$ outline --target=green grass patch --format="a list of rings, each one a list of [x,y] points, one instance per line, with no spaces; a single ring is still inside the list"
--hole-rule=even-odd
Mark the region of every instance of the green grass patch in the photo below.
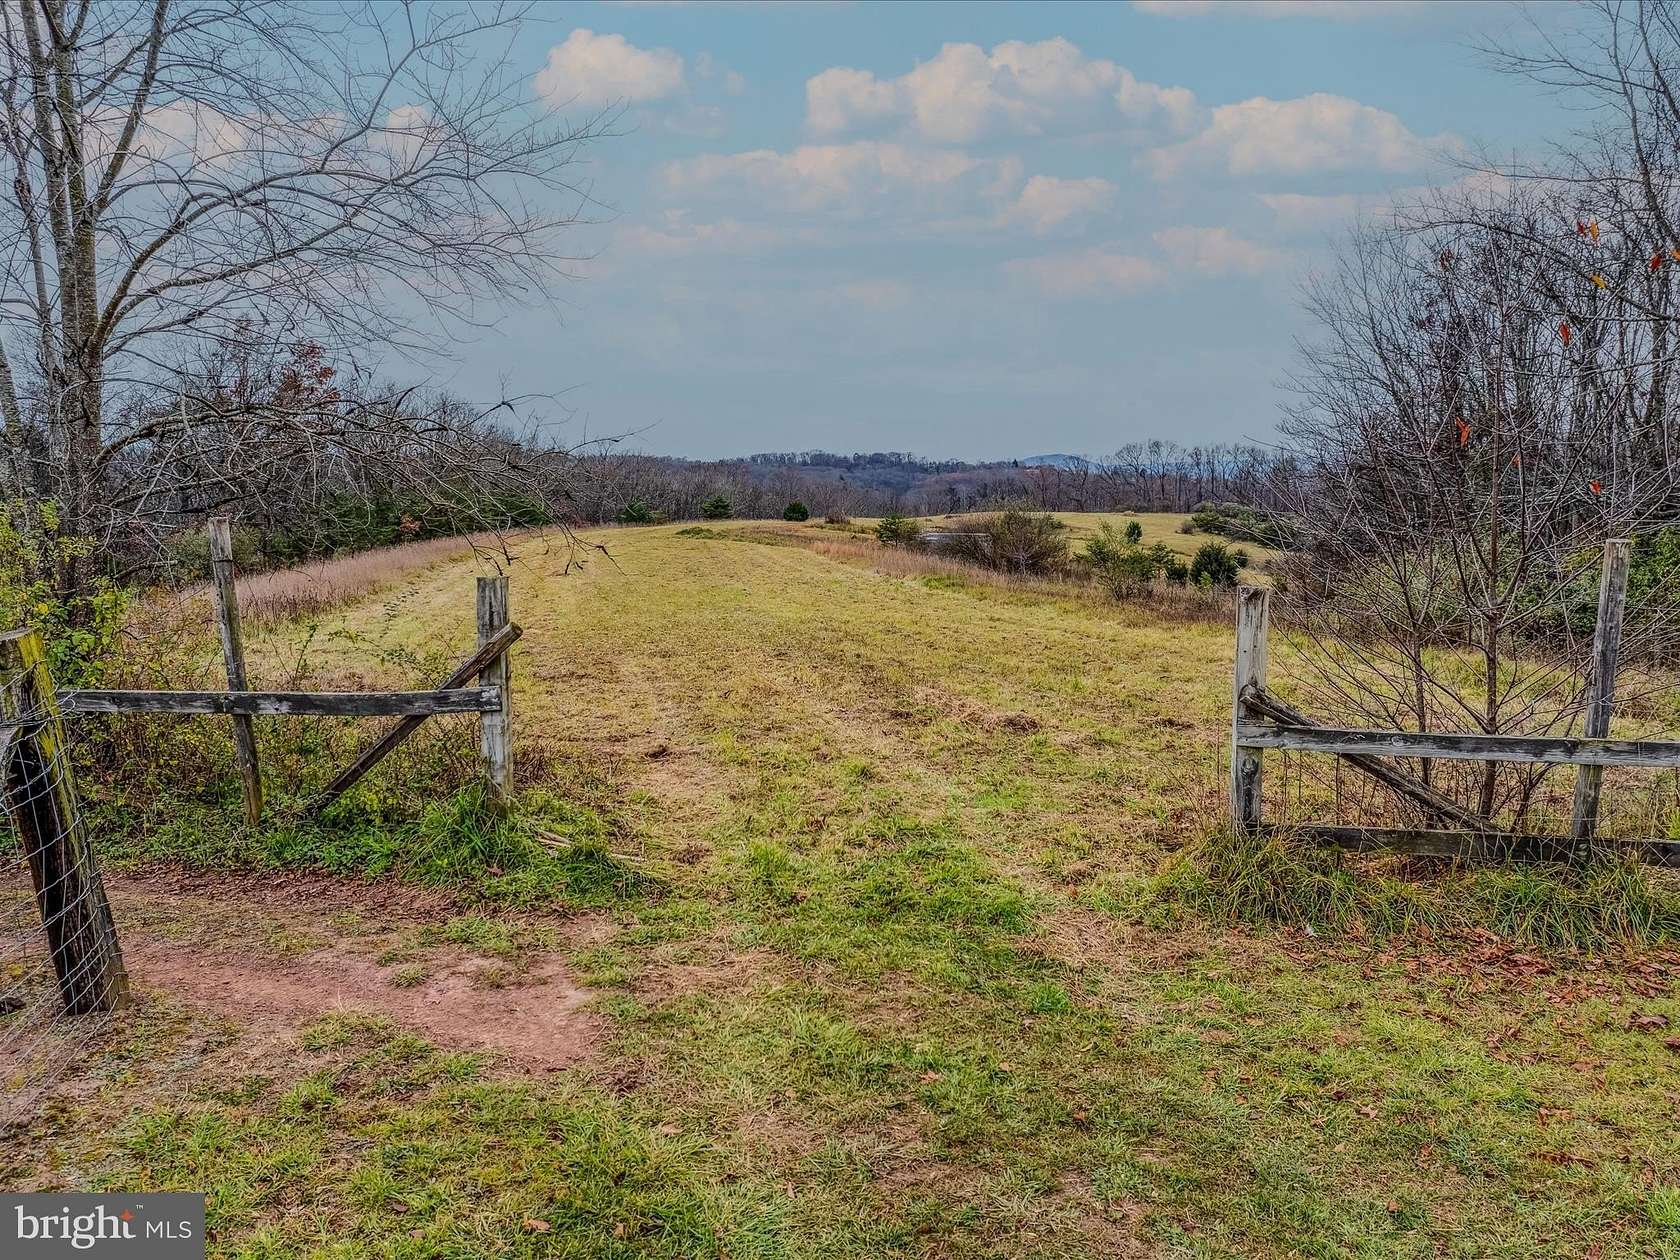
[[[1017,883],[1001,876],[962,838],[954,824],[889,817],[865,817],[844,843],[808,849],[788,845],[769,835],[740,836],[738,893],[755,910],[760,940],[805,958],[831,960],[859,972],[875,974],[898,970],[939,977],[966,988],[984,987],[1013,966],[1018,945],[1036,917],[1032,899]]]
[[[432,887],[449,888],[496,905],[533,906],[561,903],[578,907],[609,906],[657,892],[657,880],[614,855],[610,846],[619,829],[601,811],[539,788],[518,795],[505,812],[492,807],[484,787],[475,783],[427,804],[406,817],[350,797],[320,819],[283,819],[250,829],[221,808],[188,808],[141,831],[101,826],[103,856],[112,861],[176,861],[198,867],[279,867],[317,870],[353,877],[393,877]]]
[[[1210,834],[1152,878],[1134,881],[1102,900],[1107,908],[1158,920],[1188,911],[1225,922],[1284,925],[1382,939],[1420,929],[1438,933],[1480,928],[1527,945],[1589,952],[1668,944],[1680,939],[1680,890],[1671,879],[1631,862],[1603,862],[1580,871],[1553,865],[1443,866],[1425,878],[1404,878],[1376,863],[1282,834],[1251,836],[1225,830]]]
[[[328,1059],[317,1071],[283,1088],[255,1080],[240,1089],[143,1114],[131,1121],[120,1141],[119,1163],[145,1168],[143,1184],[113,1170],[108,1183],[129,1188],[207,1190],[211,1254],[244,1257],[584,1257],[786,1256],[798,1228],[785,1188],[765,1178],[722,1179],[717,1158],[700,1137],[663,1131],[657,1115],[565,1082],[550,1090],[485,1081],[473,1058],[442,1053],[375,1022],[318,1025],[311,1041]]]

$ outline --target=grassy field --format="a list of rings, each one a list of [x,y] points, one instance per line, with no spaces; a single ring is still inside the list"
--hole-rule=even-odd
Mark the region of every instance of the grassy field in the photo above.
[[[482,886],[393,897],[388,882],[315,880],[287,899],[229,874],[186,874],[165,893],[137,874],[112,879],[119,914],[143,943],[132,969],[147,998],[0,1159],[5,1185],[209,1190],[214,1255],[249,1257],[1489,1257],[1680,1257],[1680,1013],[1672,954],[1596,959],[1538,953],[1500,938],[1365,940],[1220,926],[1161,897],[1159,873],[1218,816],[1231,641],[1226,627],[934,574],[887,572],[801,547],[664,528],[602,531],[609,553],[572,572],[562,544],[528,537],[513,571],[517,729],[525,775],[553,780],[530,810],[596,821],[612,871],[543,883],[541,897],[492,897],[506,873],[487,864]],[[537,1066],[519,1047],[470,1049],[344,987],[314,1010],[191,1000],[147,980],[182,940],[208,958],[257,960],[271,978],[324,964],[396,991],[471,966],[473,990],[541,1006],[563,968],[582,1005],[529,1040],[566,1038],[565,1067]],[[389,660],[468,644],[474,562],[447,559],[344,609],[309,647],[315,676],[377,678]],[[256,644],[258,677],[288,676],[296,644],[282,627]],[[1184,550],[1198,540],[1145,515],[1145,535]]]

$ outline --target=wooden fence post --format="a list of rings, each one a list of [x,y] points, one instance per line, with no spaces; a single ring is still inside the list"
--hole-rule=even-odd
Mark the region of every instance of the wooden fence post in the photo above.
[[[505,807],[512,793],[511,737],[512,726],[510,654],[505,650],[480,673],[481,684],[500,688],[501,703],[499,710],[481,713],[481,753],[492,804],[499,808]],[[504,576],[480,576],[477,580],[477,637],[481,648],[509,624],[508,578]]]
[[[1244,585],[1238,589],[1236,607],[1236,651],[1233,680],[1231,768],[1231,806],[1233,823],[1240,832],[1257,833],[1261,824],[1262,780],[1262,749],[1239,742],[1238,728],[1246,719],[1243,691],[1249,686],[1262,687],[1266,684],[1270,589]]]
[[[237,601],[230,517],[220,516],[209,519],[208,527],[214,607],[229,689],[240,692],[248,690]],[[262,788],[252,716],[236,714],[230,717],[237,761],[241,778],[246,823],[252,825],[259,823],[262,810]]]
[[[128,982],[109,905],[79,810],[68,748],[58,714],[42,638],[35,630],[21,630],[0,636],[1,705],[8,720],[22,724],[12,729],[5,752],[4,794],[27,860],[65,1012],[75,1015],[113,1010],[128,1003]]]
[[[1589,690],[1584,735],[1590,738],[1607,738],[1610,728],[1631,553],[1630,539],[1610,539],[1605,542],[1596,624],[1588,683]],[[1592,854],[1603,773],[1603,766],[1582,765],[1577,772],[1573,804],[1571,861],[1578,865],[1585,864]]]

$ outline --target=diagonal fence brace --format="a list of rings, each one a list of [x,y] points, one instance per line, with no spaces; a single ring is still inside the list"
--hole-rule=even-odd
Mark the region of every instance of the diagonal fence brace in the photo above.
[[[402,718],[376,743],[364,752],[332,781],[306,811],[307,817],[317,817],[388,755],[420,726],[429,715],[419,714]],[[477,651],[438,686],[440,691],[463,687],[501,657],[523,633],[520,626],[510,623],[480,646]]]

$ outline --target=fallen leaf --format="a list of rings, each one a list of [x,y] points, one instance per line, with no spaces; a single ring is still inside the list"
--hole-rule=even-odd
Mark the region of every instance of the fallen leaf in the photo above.
[[[545,1220],[534,1218],[526,1218],[523,1222],[523,1227],[527,1232],[538,1233],[546,1233],[550,1231],[551,1227],[550,1223]]]

